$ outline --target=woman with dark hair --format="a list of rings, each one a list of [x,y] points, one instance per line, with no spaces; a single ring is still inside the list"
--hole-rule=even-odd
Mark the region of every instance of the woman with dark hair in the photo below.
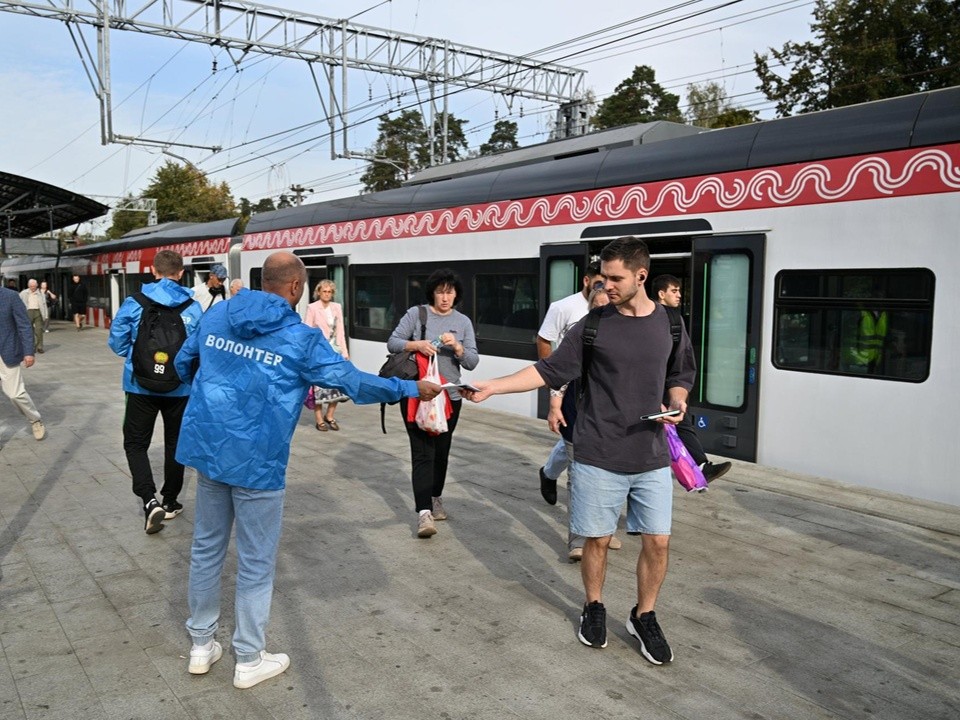
[[[468,317],[454,309],[464,295],[460,278],[451,269],[439,269],[431,274],[425,284],[427,319],[422,341],[418,306],[409,308],[388,340],[387,347],[390,352],[417,352],[428,358],[437,354],[439,373],[445,381],[455,383],[460,381],[460,369],[473,370],[479,361],[474,329]],[[436,534],[435,521],[447,519],[441,499],[445,481],[452,436],[457,424],[462,402],[456,387],[448,391],[452,413],[447,421],[448,431],[439,435],[430,435],[409,419],[407,400],[402,400],[400,406],[411,447],[412,481],[418,521],[417,537],[425,538]]]

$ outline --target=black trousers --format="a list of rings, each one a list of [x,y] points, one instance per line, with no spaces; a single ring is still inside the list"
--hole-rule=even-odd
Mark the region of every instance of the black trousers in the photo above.
[[[707,457],[697,434],[689,413],[686,413],[682,421],[676,426],[678,435],[692,458],[699,466],[707,461]]]
[[[175,460],[175,455],[183,416],[189,397],[169,397],[128,393],[123,427],[124,449],[132,477],[133,492],[146,503],[155,497],[156,489],[148,456],[148,452],[158,414],[162,415],[164,427],[164,484],[161,492],[164,502],[176,500],[183,486],[184,466]]]
[[[441,496],[444,488],[453,433],[457,424],[462,404],[461,400],[451,401],[452,414],[448,421],[448,431],[440,435],[431,435],[420,429],[415,423],[407,422],[407,398],[400,401],[402,416],[410,442],[412,469],[412,482],[415,501],[417,511],[432,509],[432,498]]]

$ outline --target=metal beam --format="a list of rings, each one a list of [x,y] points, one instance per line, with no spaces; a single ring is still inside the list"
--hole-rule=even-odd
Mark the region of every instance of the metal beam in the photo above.
[[[329,66],[330,113],[336,113],[343,131],[343,150],[347,154],[346,131],[347,69],[354,68],[441,85],[445,104],[449,86],[481,90],[560,104],[579,101],[583,96],[585,70],[421,36],[387,30],[241,0],[48,0],[42,1],[0,0],[0,10],[96,27],[108,54],[109,30],[125,30],[201,43],[241,52],[241,58],[249,53],[276,55]],[[109,107],[109,62],[104,62],[100,69],[101,104],[107,103],[103,119],[104,133],[113,139]],[[332,74],[339,68],[342,78],[339,101]]]

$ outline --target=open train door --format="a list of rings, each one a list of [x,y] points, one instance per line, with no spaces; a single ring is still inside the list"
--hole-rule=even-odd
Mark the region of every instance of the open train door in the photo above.
[[[690,395],[694,425],[706,452],[752,462],[756,462],[759,401],[763,284],[764,234],[746,234],[740,235],[696,237],[693,242],[692,299],[690,332],[697,355],[697,381]]]

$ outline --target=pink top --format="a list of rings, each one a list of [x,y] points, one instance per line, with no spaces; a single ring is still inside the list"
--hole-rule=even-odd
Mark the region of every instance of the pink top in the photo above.
[[[325,309],[322,301],[319,300],[308,305],[305,322],[309,326],[321,329],[328,341],[332,335],[327,318],[327,311],[332,311],[334,319],[335,342],[344,358],[349,358],[344,331],[344,324],[342,306],[338,303],[331,301]]]

